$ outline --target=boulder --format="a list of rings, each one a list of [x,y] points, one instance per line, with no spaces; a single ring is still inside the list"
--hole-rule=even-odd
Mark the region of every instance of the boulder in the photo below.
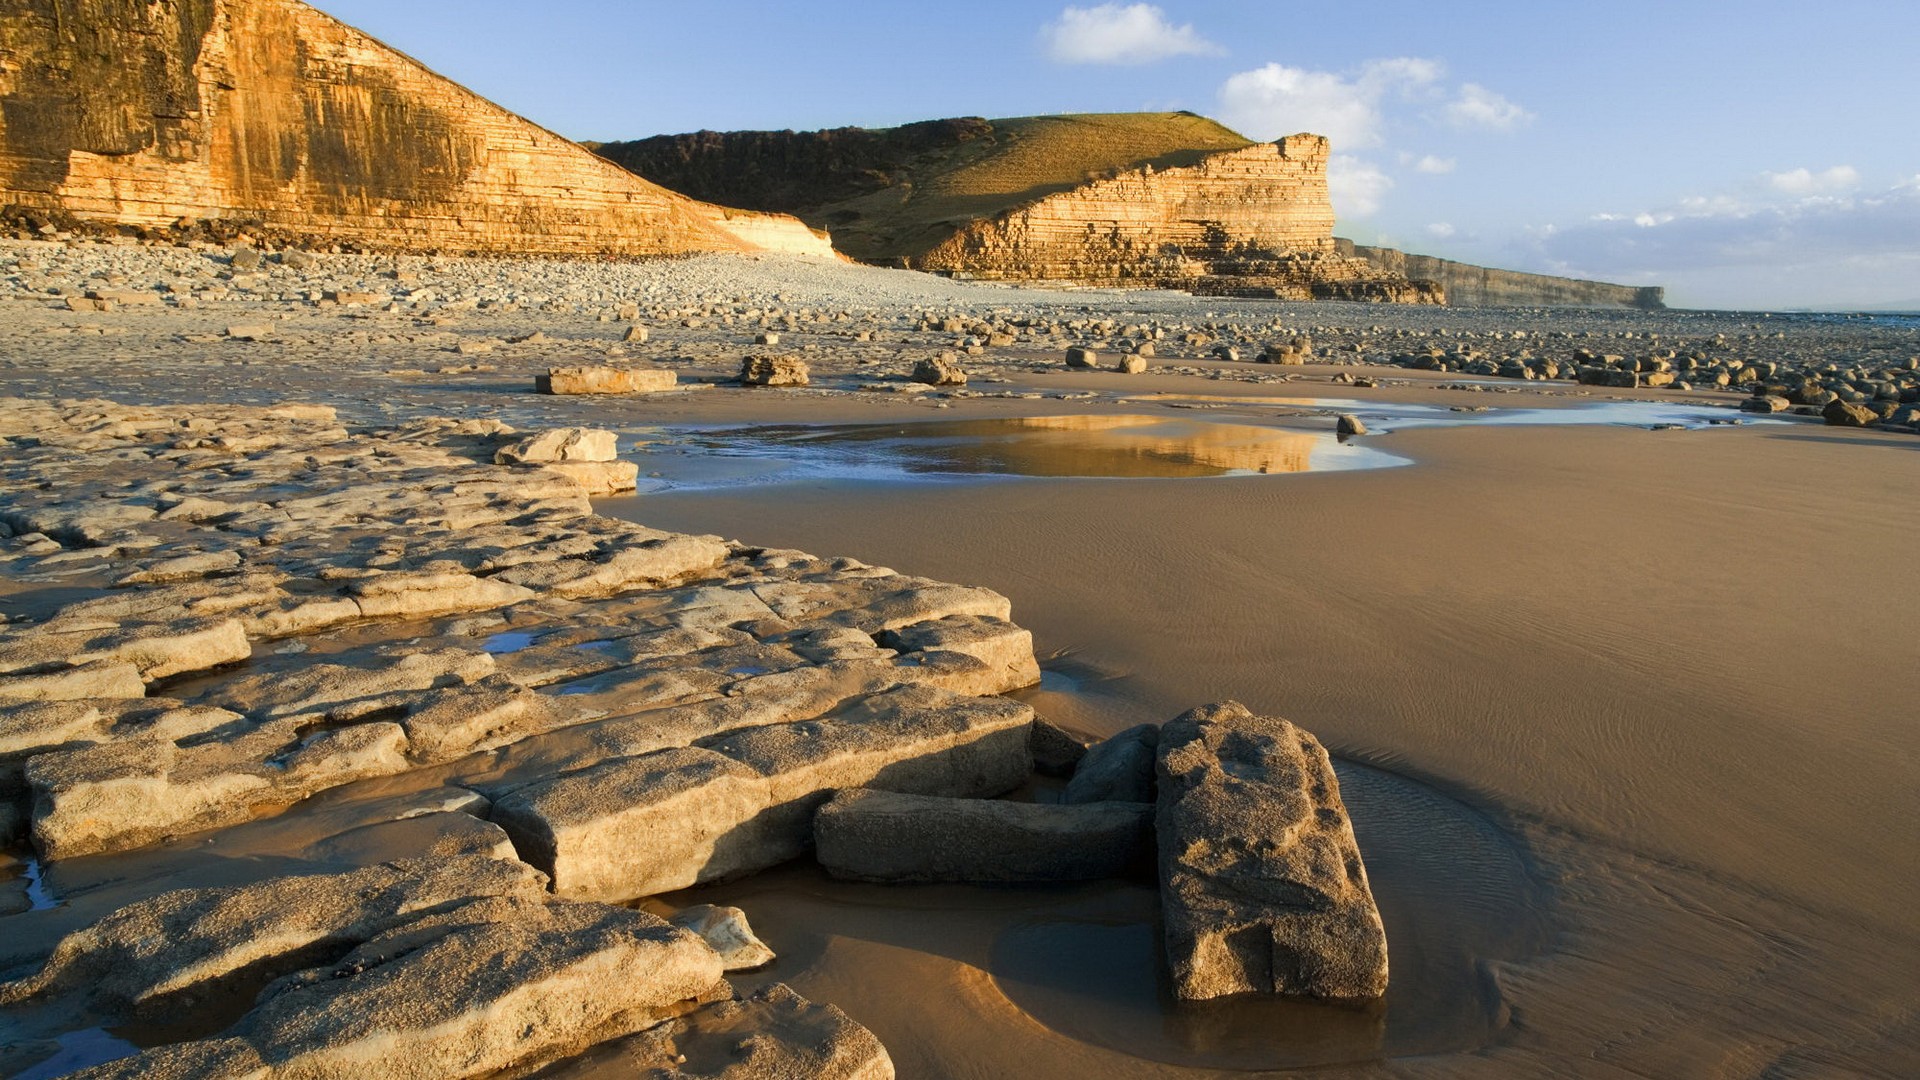
[[[1100,364],[1100,356],[1095,350],[1084,347],[1072,347],[1066,350],[1065,361],[1067,367],[1075,369],[1097,369]]]
[[[744,360],[737,380],[745,385],[773,387],[804,386],[809,384],[809,366],[797,356],[787,355],[751,355]]]
[[[1784,397],[1769,394],[1751,397],[1741,400],[1739,407],[1740,411],[1765,414],[1771,414],[1784,412],[1791,408],[1791,403]]]
[[[950,354],[920,360],[916,363],[911,375],[913,381],[934,386],[965,386],[968,380],[967,374]]]
[[[1836,399],[1826,403],[1821,415],[1829,426],[1865,427],[1878,423],[1880,419],[1879,415],[1870,408]]]
[[[1119,357],[1114,364],[1114,370],[1121,373],[1130,374],[1137,374],[1144,373],[1148,368],[1146,361],[1139,352]]]
[[[1120,875],[1151,861],[1153,807],[1143,803],[1044,804],[934,797],[869,790],[843,791],[822,807],[813,821],[817,861],[837,878],[874,882],[1030,882],[1086,880]]]
[[[1177,997],[1206,1000],[1241,993],[1296,995],[1330,999],[1375,999],[1384,993],[1389,975],[1385,933],[1329,757],[1316,738],[1282,719],[1255,715],[1236,702],[1200,707],[1166,724],[1160,732],[1156,824],[1166,952]]]
[[[677,373],[668,370],[601,366],[568,366],[552,368],[545,376],[535,376],[536,392],[558,395],[600,395],[654,393],[674,390],[677,385]]]
[[[1155,800],[1156,749],[1159,739],[1159,728],[1151,724],[1143,724],[1123,731],[1088,748],[1075,769],[1063,795],[1065,803],[1092,803],[1115,802],[1151,803]]]
[[[1343,436],[1362,436],[1369,433],[1367,427],[1360,418],[1352,414],[1340,414],[1337,420],[1336,427],[1337,434]]]

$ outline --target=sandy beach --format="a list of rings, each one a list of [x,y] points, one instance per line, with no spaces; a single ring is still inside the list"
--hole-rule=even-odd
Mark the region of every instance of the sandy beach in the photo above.
[[[1177,1008],[1157,984],[1152,879],[1057,887],[875,886],[832,882],[808,862],[663,898],[737,903],[781,958],[762,975],[841,1008],[880,1037],[903,1077],[1083,1076],[1172,1077],[1327,1066],[1326,1075],[1734,1076],[1907,1075],[1920,1070],[1920,927],[1913,914],[1920,633],[1899,589],[1920,537],[1920,438],[1801,420],[1669,430],[1618,424],[1500,424],[1497,411],[1643,399],[1731,411],[1734,394],[1591,390],[1564,382],[1464,385],[1444,374],[1316,361],[1279,384],[1271,367],[1168,355],[1145,376],[1060,371],[1056,351],[1027,343],[962,360],[1023,397],[925,397],[856,389],[954,336],[915,331],[923,308],[1044,308],[1076,318],[1309,323],[1321,339],[1524,328],[1537,334],[1707,336],[1745,322],[1672,313],[1452,313],[981,289],[900,276],[925,295],[889,299],[870,270],[827,268],[790,289],[787,307],[870,304],[873,341],[802,327],[784,345],[817,344],[813,390],[752,390],[716,385],[661,398],[561,399],[529,394],[529,375],[562,355],[604,355],[623,327],[588,298],[567,311],[400,311],[352,321],[296,304],[277,306],[278,345],[193,340],[269,303],[236,296],[206,310],[78,317],[15,301],[0,395],[65,396],[99,379],[102,354],[142,358],[103,390],[123,402],[305,400],[369,421],[435,414],[608,427],[659,490],[595,502],[599,513],[663,529],[838,556],[1001,592],[1033,636],[1047,679],[1018,696],[1054,722],[1094,738],[1225,698],[1298,722],[1332,750],[1394,951],[1389,997],[1368,1010],[1287,1002]],[[1329,445],[1333,412],[1369,417],[1362,445],[1407,465],[1276,475],[852,479],[823,475],[699,485],[712,461],[683,453],[687,433],[757,425],[933,424],[1018,417],[1140,415],[1197,426],[1246,425]],[[52,866],[66,909],[13,915],[15,957],[109,903],[230,872],[169,847]],[[701,304],[700,263],[657,273],[653,341],[631,357],[718,381],[751,349],[751,320],[677,327],[664,311]],[[352,824],[352,797],[317,799],[253,827],[241,850],[261,860]],[[34,618],[55,595],[8,585],[9,615]],[[1399,421],[1419,408],[1493,408],[1430,428]],[[1847,327],[1795,326],[1813,352],[1848,342]],[[1881,330],[1874,347],[1920,349],[1912,330]],[[1342,371],[1389,380],[1370,390],[1331,382]],[[49,329],[117,326],[106,342]],[[338,336],[371,325],[397,337],[382,343]],[[366,792],[419,788],[412,780],[364,782]],[[455,341],[485,339],[487,354],[455,355]],[[504,342],[544,327],[545,345]],[[1077,461],[1071,423],[1057,452]],[[493,273],[453,262],[448,276]]]

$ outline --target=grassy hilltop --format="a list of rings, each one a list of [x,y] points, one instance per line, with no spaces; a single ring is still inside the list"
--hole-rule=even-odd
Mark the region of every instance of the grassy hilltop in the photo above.
[[[930,121],[885,129],[843,128],[812,132],[701,132],[590,146],[603,156],[671,190],[723,205],[795,214],[813,226],[833,230],[836,247],[857,259],[881,262],[918,254],[934,247],[964,223],[1114,173],[1150,164],[1158,168],[1192,165],[1207,154],[1246,147],[1252,142],[1214,121],[1191,113],[1072,114],[1001,119],[962,118]]]

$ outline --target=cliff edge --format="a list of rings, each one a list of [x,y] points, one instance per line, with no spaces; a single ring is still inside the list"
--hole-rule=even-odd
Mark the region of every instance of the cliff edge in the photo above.
[[[0,0],[0,205],[13,220],[164,233],[208,222],[368,249],[634,256],[767,249],[832,254],[828,239],[789,217],[709,207],[636,177],[579,146],[473,94],[393,49],[296,0]]]

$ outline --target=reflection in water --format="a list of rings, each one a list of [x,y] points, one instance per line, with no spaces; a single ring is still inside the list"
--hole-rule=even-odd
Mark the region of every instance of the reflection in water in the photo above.
[[[666,455],[651,455],[647,464],[678,490],[807,479],[895,480],[963,476],[1187,478],[1269,474],[1393,466],[1405,461],[1361,445],[1341,443],[1332,436],[1241,424],[1225,424],[1137,415],[1084,415],[834,426],[783,425],[694,432],[684,438],[678,460]]]

